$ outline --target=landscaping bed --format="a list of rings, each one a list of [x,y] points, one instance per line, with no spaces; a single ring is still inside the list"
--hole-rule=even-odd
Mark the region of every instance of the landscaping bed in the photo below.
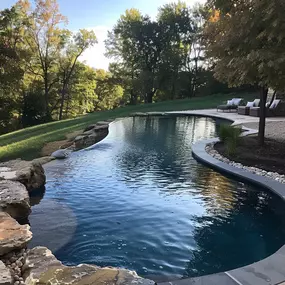
[[[280,174],[285,175],[285,142],[278,141],[271,139],[266,139],[264,147],[259,146],[257,137],[243,137],[238,145],[236,149],[236,154],[233,156],[229,156],[226,151],[225,145],[221,142],[215,143],[214,149],[219,152],[222,156],[246,166],[254,167],[266,170],[272,172],[276,172]]]

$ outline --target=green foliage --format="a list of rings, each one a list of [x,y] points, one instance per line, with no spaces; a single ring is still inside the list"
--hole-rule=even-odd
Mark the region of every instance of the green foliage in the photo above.
[[[191,8],[182,2],[167,4],[159,8],[157,18],[153,19],[135,9],[127,10],[119,19],[106,40],[106,54],[113,60],[108,71],[95,70],[79,60],[84,51],[97,43],[96,36],[93,31],[81,29],[74,33],[66,28],[67,18],[61,14],[56,0],[19,0],[15,5],[0,12],[0,133],[43,122],[71,118],[90,112],[113,109],[123,105],[155,102],[172,99],[181,99],[228,91],[226,85],[218,84],[213,78],[212,67],[204,57],[204,45],[202,32],[205,22],[206,9],[202,6]]]
[[[38,88],[39,89],[31,90],[25,94],[24,94],[23,98],[23,102],[21,122],[23,127],[27,127],[36,125],[47,122],[46,113],[45,115],[44,101],[43,103],[44,98],[42,92],[42,90]]]
[[[226,148],[226,152],[228,156],[233,156],[236,154],[236,150],[240,139],[240,136],[242,132],[241,128],[225,124],[222,124],[219,129],[218,135],[221,142],[223,142]]]
[[[259,132],[260,143],[264,144],[265,116],[265,106],[268,87],[278,90],[284,90],[285,86],[285,54],[284,50],[285,40],[285,19],[282,14],[285,10],[285,2],[282,0],[269,1],[265,0],[242,1],[234,0],[227,1],[221,0],[208,0],[207,4],[209,13],[208,21],[206,25],[204,36],[207,47],[207,54],[215,63],[214,69],[216,78],[221,81],[227,83],[231,86],[239,86],[245,84],[255,85],[260,87],[260,96],[261,102]]]

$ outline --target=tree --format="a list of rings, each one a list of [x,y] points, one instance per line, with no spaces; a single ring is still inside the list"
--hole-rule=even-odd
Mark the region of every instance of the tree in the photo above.
[[[106,48],[106,56],[115,60],[116,62],[111,64],[110,69],[114,76],[122,83],[125,90],[129,93],[130,99],[130,104],[134,105],[137,104],[138,98],[137,90],[135,90],[135,83],[137,80],[140,72],[139,67],[139,53],[136,35],[140,33],[140,29],[143,18],[140,12],[136,9],[129,9],[131,10],[126,10],[125,14],[121,16],[117,23],[114,27],[112,31],[108,32],[108,37],[105,42]]]
[[[66,101],[65,113],[65,117],[74,117],[80,114],[85,114],[89,112],[94,112],[94,101],[98,98],[95,92],[96,86],[96,71],[92,68],[78,61],[76,64],[68,86],[68,97]]]
[[[19,109],[20,103],[20,83],[24,75],[22,63],[22,57],[24,57],[25,51],[21,48],[18,47],[21,40],[22,24],[22,18],[20,12],[15,6],[10,9],[6,9],[0,12],[0,133],[5,131],[14,129],[16,127],[14,118]]]
[[[60,74],[59,74],[61,82],[61,94],[60,103],[59,120],[63,119],[63,110],[69,83],[72,75],[73,75],[78,58],[80,57],[85,50],[97,43],[96,37],[94,32],[83,29],[82,28],[79,32],[72,36],[72,35],[68,30],[64,38],[63,50],[60,55],[59,66],[59,70]]]
[[[181,71],[186,65],[186,61],[192,41],[193,36],[192,29],[193,24],[191,17],[190,9],[184,2],[173,3],[167,4],[159,8],[158,20],[162,28],[162,34],[161,36],[164,46],[162,51],[160,72],[161,76],[160,77],[163,82],[163,86],[168,90],[171,99],[175,99],[177,96],[179,85],[180,87],[179,76]]]
[[[207,4],[209,8],[210,14],[205,30],[205,37],[207,45],[207,55],[214,60],[215,65],[214,69],[216,78],[221,81],[226,82],[231,86],[239,86],[243,84],[258,85],[260,88],[260,96],[261,102],[259,128],[259,139],[260,145],[264,145],[264,137],[266,113],[266,102],[268,89],[269,87],[280,90],[284,90],[285,80],[285,54],[284,50],[285,38],[285,20],[281,11],[285,12],[285,3],[281,0],[268,1],[264,0],[241,1],[235,0],[209,0]]]
[[[112,109],[117,107],[120,105],[123,95],[123,88],[115,82],[110,73],[106,72],[105,70],[99,69],[100,70],[96,70],[96,87],[95,92],[97,96],[95,100],[94,101],[94,109],[97,110]]]
[[[44,85],[45,112],[48,120],[51,120],[50,99],[49,97],[51,89],[54,84],[58,82],[58,79],[56,71],[58,67],[58,56],[62,47],[62,30],[60,26],[67,23],[67,19],[59,13],[59,7],[56,0],[35,0],[35,6],[34,10],[31,10],[31,6],[28,0],[18,1],[17,4],[27,16],[25,30],[24,41],[31,51],[33,56],[29,63],[28,68],[31,73],[43,79]]]

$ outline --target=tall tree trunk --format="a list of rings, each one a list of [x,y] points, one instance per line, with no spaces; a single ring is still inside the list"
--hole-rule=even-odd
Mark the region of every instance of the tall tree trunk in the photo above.
[[[70,99],[70,94],[68,91],[67,93],[66,107],[65,114],[65,118],[68,118],[69,106],[71,98]]]
[[[65,88],[64,86],[61,92],[61,98],[60,109],[59,116],[59,120],[62,120],[63,114],[64,101],[65,97],[65,92],[66,94],[65,89]]]
[[[197,76],[198,72],[198,60],[199,59],[195,58],[195,66],[193,80],[192,88],[191,92],[193,97],[195,97],[196,93]]]
[[[131,90],[130,93],[131,97],[130,98],[130,104],[132,105],[136,105],[137,103],[137,96],[134,91],[135,90]]]
[[[51,120],[51,116],[49,106],[49,95],[48,82],[47,77],[44,81],[45,85],[44,95],[45,103],[45,110],[46,120],[49,121]]]
[[[153,101],[153,97],[156,91],[156,89],[155,89],[151,91],[146,94],[146,98],[145,103],[152,103]]]
[[[265,132],[266,114],[266,102],[268,93],[268,89],[266,87],[262,87],[260,91],[260,109],[259,128],[259,134],[258,132],[259,145],[262,146],[264,145],[265,137]]]

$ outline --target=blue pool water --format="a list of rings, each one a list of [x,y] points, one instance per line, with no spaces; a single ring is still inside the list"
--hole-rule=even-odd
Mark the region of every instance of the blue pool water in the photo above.
[[[279,249],[285,242],[284,208],[280,199],[268,192],[230,179],[196,162],[191,156],[191,146],[197,140],[216,136],[218,123],[209,118],[191,117],[156,117],[152,118],[128,118],[111,124],[109,137],[91,148],[74,153],[66,160],[53,162],[45,166],[47,182],[44,198],[34,197],[33,211],[30,220],[34,236],[32,245],[44,245],[52,249],[58,258],[66,264],[92,263],[102,266],[119,266],[138,271],[140,275],[156,279],[168,279],[209,274],[236,268],[262,259]]]

